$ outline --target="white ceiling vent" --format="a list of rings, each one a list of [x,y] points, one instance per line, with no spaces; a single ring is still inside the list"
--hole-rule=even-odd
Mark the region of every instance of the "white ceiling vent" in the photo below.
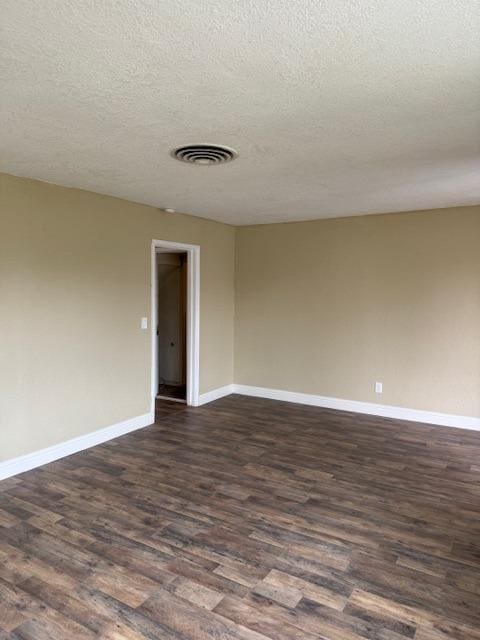
[[[171,156],[183,162],[204,165],[211,165],[229,162],[235,159],[238,154],[233,149],[223,146],[204,144],[197,144],[193,145],[189,145],[176,148],[171,152]]]

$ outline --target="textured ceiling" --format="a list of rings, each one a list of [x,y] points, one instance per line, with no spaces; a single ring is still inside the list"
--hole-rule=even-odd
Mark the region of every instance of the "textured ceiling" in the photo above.
[[[236,224],[261,223],[480,203],[479,155],[480,121],[480,37],[478,0],[127,0],[3,0],[0,7],[2,84],[0,101],[1,137],[0,171],[73,186]],[[240,152],[237,161],[217,167],[188,166],[172,159],[168,153],[175,146],[200,142],[225,144]]]

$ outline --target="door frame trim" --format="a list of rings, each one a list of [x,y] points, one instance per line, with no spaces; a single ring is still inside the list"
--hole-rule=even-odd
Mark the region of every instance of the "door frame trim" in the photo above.
[[[152,412],[155,408],[155,400],[158,390],[158,353],[157,318],[158,276],[156,266],[156,255],[159,249],[170,251],[178,251],[187,253],[187,306],[186,351],[187,369],[186,392],[186,404],[190,406],[199,406],[199,376],[200,354],[200,246],[163,240],[153,239],[151,246],[151,378]]]

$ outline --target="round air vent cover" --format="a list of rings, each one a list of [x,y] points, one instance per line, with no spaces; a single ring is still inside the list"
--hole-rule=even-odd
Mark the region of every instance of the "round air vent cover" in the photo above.
[[[183,162],[204,165],[211,165],[223,163],[231,161],[237,157],[237,153],[232,149],[223,146],[204,144],[197,144],[195,145],[189,145],[176,148],[171,152],[171,156]]]

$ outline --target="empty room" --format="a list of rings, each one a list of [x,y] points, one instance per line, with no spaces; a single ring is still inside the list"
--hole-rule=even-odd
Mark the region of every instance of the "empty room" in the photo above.
[[[123,0],[111,1],[3,0],[0,13],[0,640],[480,640],[480,5],[478,0]]]

